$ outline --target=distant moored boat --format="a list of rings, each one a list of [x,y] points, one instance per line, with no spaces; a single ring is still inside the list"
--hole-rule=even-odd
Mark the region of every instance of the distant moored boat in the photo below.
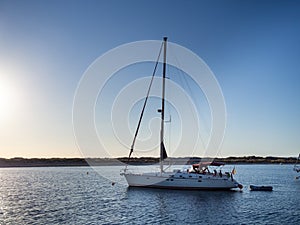
[[[300,159],[300,154],[299,154],[296,162],[294,166],[294,169],[292,169],[298,173],[300,172],[300,167],[299,163]]]
[[[253,191],[272,191],[273,189],[273,187],[271,186],[262,186],[250,185],[250,190]]]

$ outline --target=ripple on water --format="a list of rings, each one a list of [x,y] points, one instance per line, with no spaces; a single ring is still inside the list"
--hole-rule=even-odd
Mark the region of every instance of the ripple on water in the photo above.
[[[235,191],[225,192],[160,190],[133,188],[129,188],[119,183],[113,186],[110,181],[103,178],[89,167],[71,168],[20,168],[0,169],[0,198],[1,202],[0,213],[0,224],[193,224],[291,224],[300,224],[299,199],[300,183],[294,180],[291,166],[267,165],[248,165],[246,166],[236,166],[238,173],[236,177],[246,187],[243,192]],[[247,187],[251,184],[273,185],[274,192],[251,192]],[[119,167],[106,167],[101,170],[110,173],[110,178],[115,176],[115,180],[120,180]]]

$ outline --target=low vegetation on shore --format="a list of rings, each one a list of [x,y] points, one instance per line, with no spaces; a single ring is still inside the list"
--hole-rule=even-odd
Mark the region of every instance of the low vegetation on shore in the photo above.
[[[6,158],[0,158],[0,167],[44,167],[67,166],[103,166],[120,165],[124,165],[124,163],[128,163],[133,165],[137,165],[154,164],[159,162],[159,158],[149,157],[135,158],[131,158],[128,162],[128,158],[122,157],[124,158],[66,158],[23,158],[17,157],[19,158],[4,159]],[[270,156],[266,157],[252,156],[245,156],[243,157],[237,157],[217,158],[213,159],[209,158],[204,158],[202,159],[198,157],[186,158],[168,158],[167,161],[171,161],[176,164],[189,164],[198,163],[200,160],[205,161],[209,161],[222,162],[226,164],[295,164],[297,157],[274,157]]]

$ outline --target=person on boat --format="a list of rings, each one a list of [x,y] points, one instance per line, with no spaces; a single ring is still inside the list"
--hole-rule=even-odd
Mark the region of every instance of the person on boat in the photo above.
[[[213,176],[217,176],[217,171],[218,170],[214,169],[214,173]]]
[[[219,173],[219,176],[222,177],[223,175],[222,176],[222,171],[220,169]]]
[[[201,171],[203,171],[200,173],[204,174],[209,173],[209,171],[207,167],[204,168],[204,166]]]
[[[208,174],[212,174],[211,173],[208,167],[205,168],[207,169],[205,169]]]

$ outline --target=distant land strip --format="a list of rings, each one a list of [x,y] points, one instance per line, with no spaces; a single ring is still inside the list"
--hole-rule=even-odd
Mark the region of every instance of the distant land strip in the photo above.
[[[124,158],[25,158],[17,157],[8,159],[4,158],[0,158],[0,168],[15,167],[52,167],[91,166],[106,166],[123,165],[126,163],[133,165],[146,165],[155,164],[159,162],[159,158],[149,157],[131,158],[128,163],[128,158],[122,157]],[[269,156],[265,157],[253,156],[246,156],[242,157],[238,157],[216,158],[204,158],[202,159],[198,157],[186,158],[169,158],[165,160],[166,164],[170,162],[177,165],[192,164],[197,163],[201,160],[203,161],[207,161],[222,162],[226,164],[295,164],[297,159],[296,157],[275,157]]]

